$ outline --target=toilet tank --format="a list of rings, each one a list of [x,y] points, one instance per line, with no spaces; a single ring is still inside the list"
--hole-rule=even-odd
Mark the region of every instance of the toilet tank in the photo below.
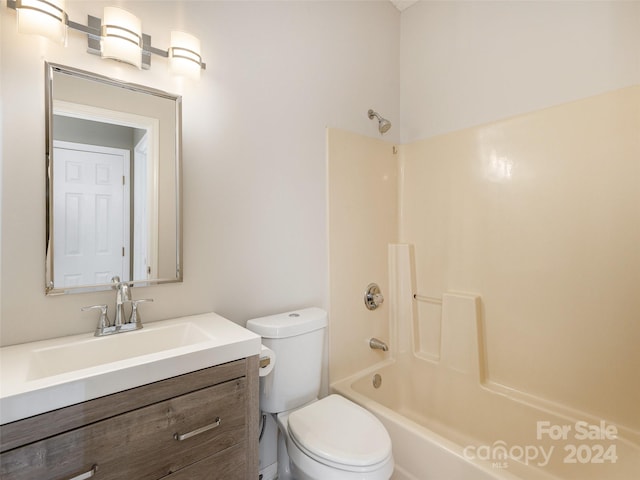
[[[323,310],[315,307],[248,320],[246,328],[262,336],[262,344],[275,352],[275,367],[269,375],[260,378],[260,408],[263,412],[274,413],[282,412],[301,406],[317,397],[320,388],[325,331],[327,324],[327,313]]]

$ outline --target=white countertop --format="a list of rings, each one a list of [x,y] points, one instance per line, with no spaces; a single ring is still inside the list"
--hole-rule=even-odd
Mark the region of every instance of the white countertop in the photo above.
[[[0,425],[46,412],[190,372],[259,354],[261,349],[261,337],[250,331],[214,313],[209,313],[144,324],[144,329],[97,338],[90,333],[0,348]],[[176,332],[183,338],[176,339]]]

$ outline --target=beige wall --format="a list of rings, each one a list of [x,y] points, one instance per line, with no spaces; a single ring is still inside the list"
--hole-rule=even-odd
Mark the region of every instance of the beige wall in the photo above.
[[[591,96],[640,82],[640,1],[450,1],[442,2],[422,0],[402,12],[400,59],[401,82],[400,121],[402,144]]]
[[[328,295],[326,209],[326,126],[366,133],[375,129],[365,112],[374,106],[392,118],[399,117],[399,81],[398,58],[400,14],[389,2],[254,2],[128,1],[116,2],[141,18],[143,28],[157,48],[168,48],[171,30],[185,30],[200,38],[207,68],[198,82],[171,77],[165,59],[153,56],[151,69],[142,71],[86,53],[86,35],[71,31],[66,49],[36,36],[16,33],[15,11],[0,5],[0,100],[2,107],[2,253],[0,339],[2,345],[92,331],[97,318],[79,311],[82,306],[116,301],[112,292],[51,297],[44,296],[44,60],[62,64],[183,95],[184,283],[134,289],[133,298],[154,298],[154,303],[144,305],[143,319],[150,321],[213,310],[243,325],[248,318],[314,305],[326,308]],[[115,2],[70,1],[70,19],[84,23],[88,14],[103,17],[102,8]]]

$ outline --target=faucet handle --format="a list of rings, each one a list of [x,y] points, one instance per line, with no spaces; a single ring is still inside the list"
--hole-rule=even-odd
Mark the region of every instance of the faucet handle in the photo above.
[[[138,304],[148,302],[153,302],[153,299],[141,299],[137,300],[131,300],[132,309],[128,324],[129,323],[134,323],[138,325],[137,329],[138,328],[142,328],[141,318],[138,312]]]
[[[384,302],[384,298],[378,285],[374,283],[369,284],[365,293],[364,301],[366,308],[370,310],[374,310],[380,306]]]
[[[96,328],[96,335],[101,334],[106,328],[110,326],[110,322],[108,318],[107,312],[107,308],[108,308],[106,304],[99,304],[101,305],[86,306],[81,308],[81,311],[87,311],[95,309],[100,309],[101,312],[97,327]]]

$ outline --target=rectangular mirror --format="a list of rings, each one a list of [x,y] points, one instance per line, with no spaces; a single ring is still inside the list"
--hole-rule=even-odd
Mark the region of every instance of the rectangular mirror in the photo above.
[[[127,83],[68,67],[46,63],[46,163],[47,179],[45,292],[50,295],[111,289],[112,278],[116,276],[134,286],[182,281],[181,258],[181,97],[146,87]]]

